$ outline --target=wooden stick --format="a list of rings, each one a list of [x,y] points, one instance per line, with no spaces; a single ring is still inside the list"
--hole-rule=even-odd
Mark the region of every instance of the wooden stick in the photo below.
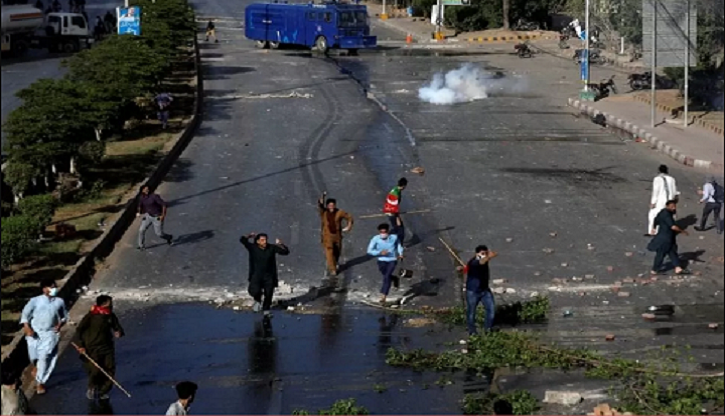
[[[131,394],[126,390],[110,375],[99,365],[85,352],[80,353],[91,362],[95,366],[107,377],[124,393],[131,399]],[[70,342],[78,351],[79,348],[77,344]]]
[[[357,218],[363,219],[378,218],[387,216],[389,214],[381,213],[380,214],[376,214],[364,215]],[[420,210],[404,212],[400,213],[401,215],[404,214],[415,214],[426,213],[430,212],[430,209],[423,209],[425,210]]]
[[[455,252],[442,238],[443,237],[439,237],[439,239],[449,252],[458,262],[462,267],[466,267],[466,263],[462,261],[462,260]]]

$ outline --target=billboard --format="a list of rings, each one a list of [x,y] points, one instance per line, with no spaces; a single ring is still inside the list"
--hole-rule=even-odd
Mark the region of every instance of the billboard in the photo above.
[[[141,12],[141,7],[136,6],[125,8],[117,8],[118,34],[120,35],[129,34],[137,36],[141,35],[141,26],[140,22]]]

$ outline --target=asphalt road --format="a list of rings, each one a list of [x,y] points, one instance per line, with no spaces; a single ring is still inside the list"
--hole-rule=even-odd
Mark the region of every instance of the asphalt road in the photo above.
[[[0,71],[2,75],[1,80],[2,95],[0,109],[1,122],[4,124],[9,114],[21,104],[20,100],[14,95],[29,86],[38,79],[47,78],[58,78],[64,74],[64,69],[60,65],[63,59],[71,55],[59,53],[51,53],[46,50],[29,50],[27,55],[19,58],[3,58]],[[121,4],[116,1],[106,1],[92,0],[87,2],[86,11],[89,17],[91,26],[95,23],[96,16],[102,16],[109,10],[113,10]],[[67,1],[61,1],[62,5],[68,10]],[[5,143],[5,135],[2,131],[2,147]]]
[[[172,383],[188,378],[199,382],[204,390],[193,413],[280,413],[303,407],[320,408],[340,398],[359,397],[376,413],[456,413],[461,391],[456,388],[439,394],[393,396],[399,408],[391,409],[365,393],[370,390],[365,374],[390,371],[365,348],[382,343],[373,328],[379,313],[355,303],[376,296],[380,280],[374,263],[363,255],[379,219],[358,219],[342,254],[348,266],[337,281],[326,281],[314,201],[324,189],[354,216],[379,213],[385,194],[403,174],[412,181],[404,196],[404,210],[430,209],[432,213],[406,216],[409,246],[406,264],[416,275],[395,295],[412,294],[414,304],[449,305],[459,302],[460,288],[453,261],[437,238],[442,237],[468,257],[475,245],[485,243],[502,254],[492,265],[494,278],[506,278],[515,293],[499,297],[501,302],[530,297],[533,292],[546,293],[555,278],[595,276],[551,291],[554,308],[549,325],[538,328],[548,339],[640,356],[656,345],[693,344],[697,363],[707,368],[723,364],[722,332],[708,331],[708,322],[722,322],[723,289],[722,242],[712,232],[680,239],[681,252],[698,261],[691,266],[699,274],[678,282],[665,276],[650,285],[624,283],[629,298],[610,292],[613,283],[648,272],[652,256],[644,251],[649,185],[659,163],[669,163],[683,193],[680,219],[698,212],[694,194],[703,174],[677,166],[663,156],[575,117],[565,106],[565,99],[578,91],[577,69],[568,61],[542,55],[526,61],[506,54],[412,51],[386,46],[378,52],[324,59],[301,50],[260,51],[244,40],[239,26],[244,4],[212,0],[194,2],[200,19],[216,17],[220,44],[202,44],[206,97],[203,125],[159,192],[171,205],[166,227],[178,242],[172,248],[155,241],[145,253],[134,250],[137,223],[124,237],[91,288],[115,296],[130,337],[118,344],[119,380],[137,392],[129,401],[114,391],[115,412],[156,413],[173,401]],[[293,254],[280,260],[280,277],[302,304],[323,305],[355,337],[328,337],[318,331],[320,316],[293,317],[279,310],[273,322],[275,338],[285,345],[275,352],[243,352],[255,345],[247,334],[258,332],[259,319],[247,313],[216,309],[207,302],[246,299],[246,254],[238,241],[242,233],[265,232],[288,243]],[[417,90],[437,72],[453,68],[470,61],[509,77],[525,77],[527,88],[463,105],[437,106],[418,101]],[[48,396],[32,399],[40,413],[85,413],[83,374],[73,353],[61,356],[58,372],[48,385]],[[668,322],[644,323],[640,316],[647,306],[668,303],[678,306],[676,317]],[[395,345],[439,344],[461,336],[459,330],[427,338],[415,331],[404,333]],[[392,371],[386,381],[399,386],[414,376]],[[604,344],[604,335],[613,331],[618,341]],[[573,309],[574,318],[560,318],[562,309]],[[423,177],[408,172],[417,166],[426,168]],[[608,69],[594,71],[594,78],[610,76]],[[351,353],[340,358],[325,348]],[[250,376],[259,365],[262,376]],[[299,378],[316,387],[311,391]],[[313,359],[315,353],[330,359]]]

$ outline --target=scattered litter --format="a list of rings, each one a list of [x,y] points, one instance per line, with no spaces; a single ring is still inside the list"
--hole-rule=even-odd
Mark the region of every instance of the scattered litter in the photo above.
[[[588,274],[584,276],[586,280],[591,280],[595,279],[595,275],[592,274]]]
[[[563,313],[563,317],[568,318],[568,317],[572,317],[573,316],[573,312],[569,310],[565,310]]]
[[[610,304],[610,302],[605,300],[605,301],[602,302],[605,306]]]
[[[513,242],[513,238],[506,238],[506,242],[509,243]]]
[[[427,247],[426,247],[428,251],[433,252],[437,251],[436,250],[435,247],[429,246]]]
[[[531,298],[536,298],[540,296],[539,292],[532,292],[530,295]]]
[[[423,176],[425,172],[424,168],[420,167],[415,167],[417,168],[413,168],[410,172],[416,174]]]
[[[551,235],[549,236],[553,238],[557,237],[558,233],[556,232],[552,232],[548,234]]]
[[[506,281],[505,279],[494,279],[493,282],[494,285],[501,285],[507,282]]]
[[[468,350],[466,349],[462,349],[461,352],[463,354],[467,354],[468,352]]]
[[[615,293],[617,293],[621,290],[621,286],[615,286],[617,285],[613,286],[612,285],[611,290]]]
[[[625,255],[627,257],[633,257],[633,254],[635,253],[631,252],[626,252]]]
[[[709,325],[709,329],[715,330],[719,328],[719,324],[717,323],[712,323],[710,324]]]
[[[493,292],[497,294],[502,294],[506,293],[506,289],[501,287],[498,287],[493,289]]]
[[[534,276],[541,276],[542,273],[540,271],[536,271],[535,273],[534,271]]]
[[[576,282],[580,282],[584,280],[584,279],[580,277],[574,276],[573,278],[572,276],[572,281]]]
[[[288,94],[260,94],[240,95],[236,95],[229,97],[236,99],[258,99],[281,98],[301,98],[306,99],[313,98],[313,95],[308,93],[301,93],[294,91]]]
[[[235,311],[239,311],[241,308],[238,306],[234,306],[233,309]]]
[[[607,269],[608,272],[612,272],[614,271],[614,267],[612,266],[608,266]]]
[[[618,296],[621,297],[629,297],[632,295],[628,292],[618,292]]]
[[[550,248],[544,248],[542,251],[547,254],[552,254],[554,251],[554,249]]]
[[[608,334],[605,339],[607,340],[605,341],[610,341],[610,342],[615,340],[616,338],[617,337],[613,334]]]
[[[462,339],[462,340],[459,341],[459,344],[462,345],[467,345],[467,341]]]
[[[642,318],[649,321],[656,320],[656,315],[651,313],[644,313],[646,314],[642,314]]]
[[[552,201],[547,199],[548,200],[544,200],[544,203],[547,204],[552,204]]]
[[[561,263],[561,267],[568,267],[568,263]]]
[[[288,312],[291,312],[295,311],[295,307],[293,306],[288,306],[287,309]]]
[[[586,296],[586,292],[580,292],[579,295],[580,297],[584,297]]]
[[[515,294],[517,293],[516,289],[512,288],[507,288],[505,291],[506,294]]]
[[[623,279],[623,283],[626,283],[631,284],[635,282],[636,281],[632,278],[628,278],[630,277]]]
[[[550,287],[549,286],[548,291],[553,291],[551,292],[557,291],[561,291],[561,288],[554,286],[555,287]]]
[[[544,403],[551,404],[556,404],[568,406],[575,406],[583,401],[582,395],[576,392],[558,391],[546,391],[545,396]]]
[[[587,244],[588,251],[589,250],[593,250],[596,248],[591,244]]]

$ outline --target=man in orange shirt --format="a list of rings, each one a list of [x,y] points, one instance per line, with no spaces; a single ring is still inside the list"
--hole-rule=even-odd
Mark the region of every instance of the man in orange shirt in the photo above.
[[[318,210],[321,220],[321,241],[325,252],[328,274],[332,276],[336,276],[339,270],[339,260],[342,250],[343,233],[350,232],[353,226],[354,221],[352,216],[346,212],[337,208],[336,199],[326,199],[327,194],[323,193],[322,197],[318,201]],[[343,229],[343,221],[347,222]]]

